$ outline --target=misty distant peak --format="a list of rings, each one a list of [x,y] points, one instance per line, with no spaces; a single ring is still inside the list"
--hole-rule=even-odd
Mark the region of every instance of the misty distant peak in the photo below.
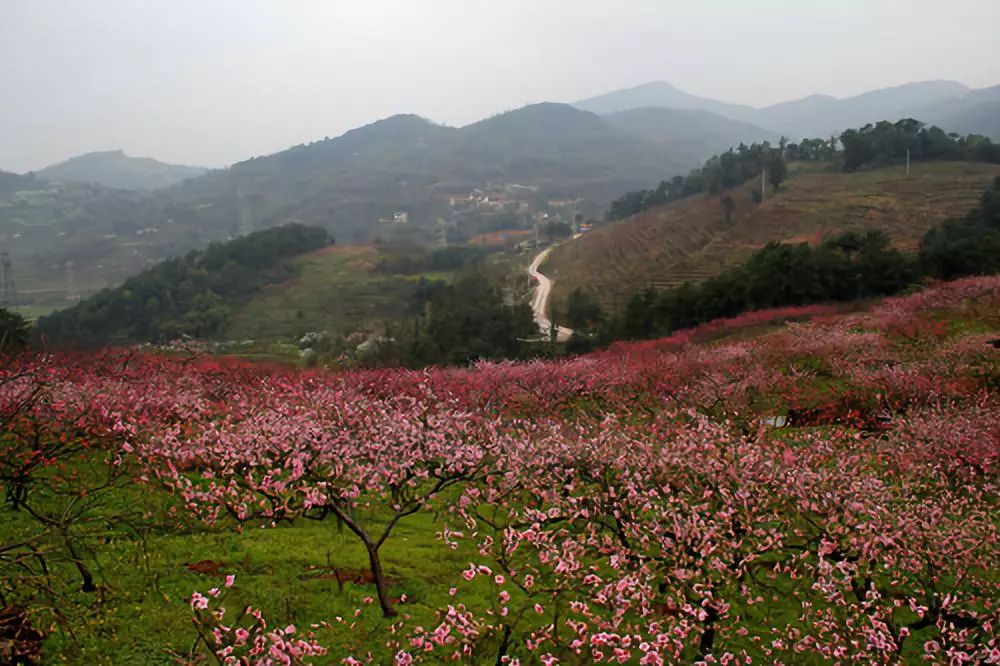
[[[578,108],[600,114],[605,114],[645,107],[665,107],[679,109],[700,109],[738,120],[745,120],[754,111],[751,107],[723,102],[718,100],[692,95],[665,81],[653,81],[632,87],[614,91],[576,102],[572,105]]]
[[[367,139],[404,139],[408,137],[418,137],[444,128],[421,116],[414,114],[404,113],[390,116],[351,130],[336,139],[330,140],[335,142],[362,138]]]
[[[575,107],[601,114],[606,114],[652,107],[679,109],[697,109],[795,138],[827,136],[872,122],[910,117],[925,121],[933,121],[939,118],[950,119],[955,106],[967,107],[996,99],[1000,94],[992,89],[973,90],[961,82],[949,80],[930,80],[911,82],[868,91],[841,99],[827,94],[816,94],[760,108],[755,108],[692,95],[665,81],[654,81],[600,95],[575,103]],[[985,133],[993,132],[994,123],[980,121],[988,118],[988,111],[979,108],[974,114],[968,110],[956,127],[979,128]]]
[[[418,128],[436,125],[431,121],[414,113],[400,113],[376,121],[365,126],[370,128],[379,127]]]
[[[90,152],[73,157],[63,162],[46,167],[37,172],[38,177],[48,180],[91,183],[119,189],[146,190],[156,189],[170,186],[186,179],[197,177],[207,172],[207,168],[169,164],[147,157],[133,157],[126,154],[123,149]]]

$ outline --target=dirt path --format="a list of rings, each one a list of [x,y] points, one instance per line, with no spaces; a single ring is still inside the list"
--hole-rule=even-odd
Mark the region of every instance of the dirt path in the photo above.
[[[548,337],[551,333],[552,324],[547,315],[548,307],[552,286],[552,281],[538,270],[548,257],[553,248],[551,246],[537,254],[528,268],[528,273],[536,282],[531,304],[535,320],[544,336]],[[572,336],[573,330],[558,325],[556,335],[558,341],[564,342]]]

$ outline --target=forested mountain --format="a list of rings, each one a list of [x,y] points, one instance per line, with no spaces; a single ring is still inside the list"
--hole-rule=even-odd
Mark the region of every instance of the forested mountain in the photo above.
[[[460,128],[442,127],[413,115],[397,115],[338,136],[243,162],[185,183],[169,192],[170,200],[182,205],[211,203],[220,210],[243,192],[248,213],[258,227],[293,221],[323,225],[347,241],[370,240],[378,220],[404,209],[414,224],[431,224],[445,213],[445,195],[465,193],[489,183],[518,183],[537,187],[542,197],[582,197],[606,202],[622,191],[623,184],[640,182],[649,174],[686,168],[698,159],[667,143],[653,142],[632,136],[595,115],[560,104],[539,104],[506,113]],[[233,227],[235,216],[218,220],[218,224]]]
[[[206,173],[207,168],[167,164],[154,159],[128,156],[120,150],[87,153],[39,170],[36,175],[45,180],[74,182],[96,184],[111,188],[138,190],[151,190],[166,187]]]
[[[690,95],[665,82],[653,82],[575,102],[576,107],[601,113],[609,113],[643,108],[652,106],[707,111],[734,120],[748,123],[793,138],[837,135],[845,129],[883,120],[896,120],[909,117],[939,125],[947,130],[967,134],[973,133],[996,137],[998,116],[994,111],[1000,107],[1000,87],[973,90],[958,82],[940,80],[910,83],[870,91],[842,99],[819,94],[760,108],[753,108]]]

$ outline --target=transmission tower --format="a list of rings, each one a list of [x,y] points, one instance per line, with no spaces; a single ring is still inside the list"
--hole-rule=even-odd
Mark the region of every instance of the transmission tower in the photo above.
[[[251,216],[249,207],[242,192],[241,188],[237,186],[236,191],[238,203],[238,223],[239,235],[244,236],[253,232],[253,222]]]
[[[447,235],[448,231],[448,222],[441,218],[437,219],[435,233],[436,238],[435,241],[438,246],[443,247],[448,247],[448,239]]]
[[[2,252],[0,255],[0,289],[2,289],[2,294],[0,294],[0,306],[7,308],[13,308],[17,306],[18,302],[15,284],[13,276],[13,271],[12,264],[9,252]]]
[[[73,261],[67,261],[65,265],[66,272],[65,283],[65,296],[68,301],[79,301],[80,297],[77,288]]]

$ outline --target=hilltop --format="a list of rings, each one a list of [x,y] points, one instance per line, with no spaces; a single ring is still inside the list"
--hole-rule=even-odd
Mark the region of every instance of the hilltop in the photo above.
[[[709,98],[690,94],[665,81],[653,81],[628,88],[612,91],[572,103],[578,108],[601,114],[608,114],[637,108],[660,107],[683,109],[705,110],[725,117],[746,120],[753,116],[755,108],[744,105],[732,104]]]
[[[46,167],[35,173],[39,178],[52,181],[63,181],[96,184],[111,188],[135,190],[151,190],[171,186],[189,178],[200,176],[208,172],[207,168],[169,164],[147,157],[134,157],[127,155],[121,150],[113,150],[88,153],[71,158],[63,162]]]
[[[763,206],[753,202],[753,182],[725,192],[736,204],[727,226],[719,196],[694,195],[597,228],[582,237],[558,246],[542,270],[555,280],[554,301],[560,304],[576,286],[591,291],[606,308],[619,307],[633,294],[648,287],[668,287],[709,277],[745,259],[753,251],[772,241],[797,241],[819,242],[826,235],[844,231],[877,229],[886,232],[898,248],[913,249],[928,228],[946,219],[960,216],[976,205],[984,189],[1000,172],[1000,165],[965,163],[915,163],[908,179],[900,166],[852,173],[834,172],[821,165],[794,164],[789,178],[777,192],[770,192]]]

